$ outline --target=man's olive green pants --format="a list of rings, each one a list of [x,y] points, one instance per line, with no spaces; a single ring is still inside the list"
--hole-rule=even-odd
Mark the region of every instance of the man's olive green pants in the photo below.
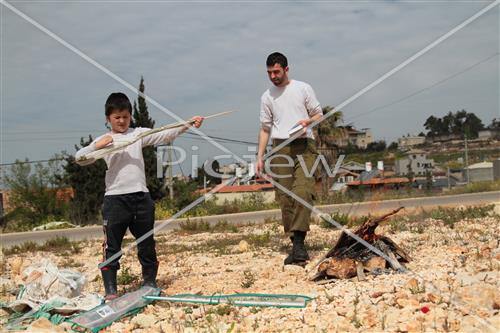
[[[273,180],[311,205],[312,205],[315,198],[315,182],[314,175],[311,171],[317,157],[317,153],[314,139],[299,138],[291,142],[272,155],[267,161],[272,173]],[[298,201],[292,196],[276,187],[276,199],[280,206],[282,213],[282,221],[285,233],[296,231],[309,231],[311,210]],[[273,148],[286,140],[273,139]]]

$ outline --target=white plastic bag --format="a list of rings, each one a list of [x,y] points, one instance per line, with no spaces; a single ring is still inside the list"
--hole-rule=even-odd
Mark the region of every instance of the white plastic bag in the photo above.
[[[8,305],[11,309],[17,312],[24,311],[28,308],[35,310],[39,309],[41,305],[54,302],[56,300],[66,305],[60,307],[56,307],[56,312],[64,313],[81,310],[88,310],[98,305],[102,302],[102,297],[96,294],[82,295],[82,291],[86,283],[86,277],[81,273],[66,269],[58,269],[57,266],[48,259],[45,259],[40,262],[34,263],[25,269],[22,273],[22,278],[25,283],[16,300]]]
[[[23,298],[28,298],[33,301],[44,302],[55,296],[59,296],[68,298],[72,298],[80,295],[86,281],[84,274],[66,269],[59,270],[56,265],[49,260],[45,259],[38,263],[34,263],[25,269],[22,274],[22,278],[25,282],[25,290]]]

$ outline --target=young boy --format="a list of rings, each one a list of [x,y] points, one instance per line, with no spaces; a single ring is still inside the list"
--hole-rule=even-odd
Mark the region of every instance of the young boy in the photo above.
[[[106,190],[103,205],[103,228],[104,232],[103,253],[103,262],[120,251],[123,238],[128,227],[136,239],[151,231],[154,227],[154,203],[146,186],[144,163],[142,152],[143,147],[172,141],[176,137],[188,129],[190,125],[186,125],[181,127],[164,131],[147,136],[123,149],[108,155],[104,158],[108,168],[105,176]],[[132,111],[131,103],[124,93],[112,93],[108,98],[105,105],[105,114],[107,122],[111,124],[111,132],[98,137],[89,145],[79,150],[76,154],[76,161],[81,156],[113,144],[113,142],[128,141],[147,130],[149,128],[129,128]],[[156,287],[156,279],[158,268],[154,237],[152,235],[137,245],[139,261],[142,267],[143,285]],[[105,290],[105,300],[111,300],[117,297],[117,271],[120,267],[119,256],[101,269]],[[203,117],[197,116],[192,118],[195,127],[199,128],[203,121]]]

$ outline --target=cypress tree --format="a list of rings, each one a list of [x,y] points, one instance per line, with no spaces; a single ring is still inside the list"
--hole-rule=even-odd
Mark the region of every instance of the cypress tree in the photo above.
[[[159,199],[165,195],[164,191],[162,189],[162,180],[157,177],[157,156],[155,147],[143,147],[143,154],[145,166],[146,184],[150,192],[152,198],[155,200]],[[150,116],[145,98],[140,94],[137,99],[133,104],[133,117],[131,127],[137,127],[154,128],[155,122]],[[140,93],[144,94],[145,90],[144,78],[141,77],[139,88]]]

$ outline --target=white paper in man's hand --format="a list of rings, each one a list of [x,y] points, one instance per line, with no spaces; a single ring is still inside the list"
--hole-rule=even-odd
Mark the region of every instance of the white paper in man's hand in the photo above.
[[[289,136],[292,136],[299,131],[302,131],[304,127],[299,123],[297,124],[289,130]]]

